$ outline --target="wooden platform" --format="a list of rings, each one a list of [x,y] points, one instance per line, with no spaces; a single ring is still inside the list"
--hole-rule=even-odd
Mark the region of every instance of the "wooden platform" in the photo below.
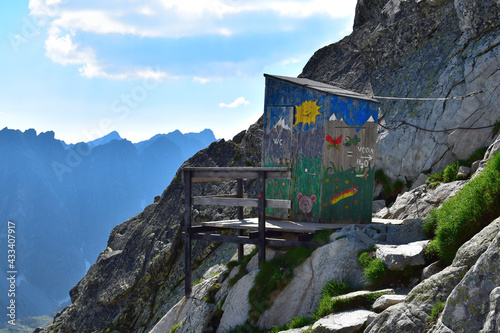
[[[318,223],[270,219],[266,217],[266,208],[274,208],[291,209],[291,200],[271,199],[266,198],[266,180],[271,179],[292,179],[292,168],[284,167],[237,168],[185,167],[183,171],[185,189],[184,214],[185,228],[184,232],[185,286],[185,296],[190,297],[192,288],[191,283],[191,275],[192,271],[191,258],[192,240],[238,243],[238,259],[243,260],[243,244],[255,244],[258,249],[258,261],[260,266],[265,260],[266,246],[285,247],[295,247],[299,246],[314,247],[322,246],[320,243],[312,241],[313,235],[322,230],[338,230],[349,225],[344,223]],[[235,207],[237,211],[237,219],[232,220],[204,222],[200,225],[192,226],[192,205],[210,205]],[[192,186],[193,182],[212,182],[215,181],[236,181],[236,194],[232,193],[214,196],[192,196]],[[244,195],[243,186],[243,179],[255,179],[257,187],[256,197],[250,198]],[[243,218],[243,207],[252,207],[257,208],[257,218]],[[405,221],[391,220],[373,219],[372,223],[400,224]],[[234,229],[236,232],[226,233],[222,231]]]

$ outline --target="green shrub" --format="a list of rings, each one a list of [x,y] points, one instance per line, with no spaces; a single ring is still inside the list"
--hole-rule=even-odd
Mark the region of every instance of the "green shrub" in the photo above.
[[[386,201],[386,205],[388,205],[393,202],[394,202],[398,195],[404,190],[405,184],[402,180],[398,179],[394,180],[387,176],[381,168],[375,171],[374,177],[375,183],[382,185],[382,190],[381,194],[382,198]]]
[[[433,210],[426,216],[423,222],[422,227],[426,233],[429,237],[430,238],[434,237],[436,228],[437,228],[438,219],[436,210]]]
[[[250,319],[257,321],[261,314],[272,305],[272,294],[277,295],[288,283],[293,277],[293,270],[310,256],[313,249],[301,247],[288,249],[284,256],[278,256],[261,264],[260,269],[255,279],[253,288],[249,291],[249,301],[251,308],[249,315]]]
[[[323,229],[315,234],[312,238],[312,241],[317,242],[321,244],[328,244],[330,241],[330,237],[333,233],[335,231],[331,230]]]
[[[314,322],[313,318],[308,316],[298,316],[300,317],[293,318],[289,324],[286,326],[288,326],[287,329],[301,328],[302,327],[313,324]]]
[[[372,246],[370,249],[362,251],[358,254],[358,261],[360,265],[364,270],[364,274],[367,281],[370,285],[377,287],[382,285],[389,271],[383,262],[379,259],[375,257],[376,246]]]
[[[434,188],[442,182],[443,182],[443,172],[436,172],[438,173],[434,173],[429,176],[426,181],[426,184],[428,184],[432,187],[430,188]]]
[[[457,161],[452,163],[446,167],[443,173],[443,181],[446,183],[452,182],[457,180],[457,174],[460,166],[466,164],[462,161]]]
[[[328,282],[325,286],[322,291],[322,296],[331,297],[333,297],[348,293],[354,290],[350,285],[343,282],[340,282],[333,280]]]
[[[451,263],[459,247],[471,238],[484,227],[500,215],[500,154],[496,154],[487,164],[483,172],[473,179],[468,182],[461,191],[447,201],[439,208],[434,211],[429,221],[426,225],[435,229],[435,237],[432,241],[432,245],[438,250],[441,259],[446,263]]]

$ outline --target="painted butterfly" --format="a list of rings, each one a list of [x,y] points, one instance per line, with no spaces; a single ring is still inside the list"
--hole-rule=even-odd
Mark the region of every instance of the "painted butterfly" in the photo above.
[[[341,135],[337,138],[334,140],[330,135],[326,135],[326,141],[329,142],[327,149],[329,149],[332,147],[340,151],[340,145],[342,141],[342,135]]]

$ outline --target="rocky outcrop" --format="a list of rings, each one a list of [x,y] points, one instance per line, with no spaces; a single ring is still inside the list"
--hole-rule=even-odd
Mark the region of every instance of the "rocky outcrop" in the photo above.
[[[458,159],[466,159],[478,148],[489,145],[491,139],[492,129],[438,131],[458,127],[473,128],[493,125],[500,117],[500,91],[498,83],[500,79],[500,4],[495,0],[358,0],[353,33],[342,40],[318,50],[305,66],[300,76],[339,86],[348,89],[384,97],[423,98],[463,96],[471,93],[482,92],[469,98],[442,100],[414,100],[380,99],[380,122],[388,127],[395,127],[406,121],[419,127],[401,126],[394,130],[381,129],[377,142],[377,157],[376,166],[392,178],[401,178],[413,183],[424,170],[442,171],[445,166]],[[421,129],[437,131],[432,133]]]
[[[393,239],[399,243],[404,240],[400,234],[407,233],[405,240],[415,241],[421,237],[417,234],[409,232],[415,225],[421,226],[421,221],[415,220],[405,224],[395,225],[374,224],[366,226],[348,226],[333,234],[329,243],[317,249],[302,264],[295,268],[292,280],[278,293],[274,294],[271,307],[262,313],[259,320],[255,324],[262,329],[270,329],[274,326],[281,326],[290,322],[293,318],[312,315],[317,309],[323,288],[331,281],[343,281],[353,287],[360,288],[366,285],[367,281],[357,259],[359,253],[376,244],[375,239],[382,234],[387,239]],[[201,327],[207,327],[208,323],[218,323],[215,332],[226,332],[238,326],[244,331],[250,326],[242,326],[251,321],[249,315],[251,307],[248,300],[249,291],[253,286],[259,270],[255,255],[249,262],[246,268],[249,273],[243,276],[231,287],[228,282],[234,278],[239,269],[234,268],[222,275],[227,276],[223,282],[219,275],[216,279],[203,274],[207,279],[195,287],[193,301],[185,298],[175,305],[155,327],[153,332],[169,331],[174,325],[180,323],[178,329],[189,329],[197,333]],[[313,332],[355,332],[377,315],[371,311],[364,310],[340,312],[320,318],[311,328]],[[362,290],[332,297],[332,302],[356,308],[368,306],[378,297],[374,304],[374,310],[380,311],[403,301],[406,295],[394,295],[393,288],[373,291]],[[424,263],[413,259],[399,262],[392,260],[398,266],[422,265]],[[214,285],[215,279],[220,283],[220,287],[214,296],[210,296],[210,285]],[[284,254],[268,248],[266,252],[266,258]],[[211,299],[211,303],[203,306],[198,302],[203,299]],[[204,312],[208,317],[195,316],[191,311]],[[397,253],[393,250],[393,256],[404,258],[403,253]],[[218,304],[220,312],[213,311],[213,304]],[[417,241],[411,244],[422,244],[427,241]],[[398,250],[406,245],[395,245]],[[377,247],[390,246],[377,244]]]
[[[368,327],[364,332],[422,332],[429,319],[434,305],[438,302],[446,302],[445,308],[438,325],[434,328],[436,332],[450,332],[450,330],[464,332],[479,332],[483,326],[493,324],[499,319],[492,313],[497,313],[496,304],[490,308],[490,293],[494,299],[494,289],[499,285],[498,258],[499,254],[498,250],[500,235],[500,218],[498,218],[462,246],[458,251],[452,265],[423,281],[410,291],[405,302],[391,307],[380,314]],[[469,315],[475,317],[472,324],[463,330],[464,322],[469,322]],[[446,330],[447,325],[451,326]]]
[[[377,212],[375,216],[388,219],[420,219],[425,217],[432,210],[440,206],[445,200],[454,195],[465,185],[466,181],[456,181],[449,183],[443,183],[433,188],[429,185],[422,185],[412,190],[399,195],[393,205],[389,208],[384,208]]]
[[[439,319],[438,327],[430,332],[478,332],[482,330],[488,332],[495,332],[489,329],[496,326],[498,330],[497,322],[500,318],[498,311],[498,294],[500,283],[500,232],[487,249],[465,275],[458,285],[455,287],[447,299],[443,312]]]

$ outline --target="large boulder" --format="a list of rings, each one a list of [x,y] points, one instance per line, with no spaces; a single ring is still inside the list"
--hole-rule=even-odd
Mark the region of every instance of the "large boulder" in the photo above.
[[[258,273],[258,270],[254,270],[243,277],[232,287],[228,293],[222,309],[224,311],[218,327],[217,332],[225,332],[239,325],[243,324],[247,321],[249,312],[251,307],[248,301],[248,295],[249,291],[253,286],[255,278]]]
[[[332,314],[320,319],[312,325],[311,333],[353,333],[358,332],[361,327],[365,324],[369,317],[374,312],[367,310],[360,309],[358,310],[353,310],[337,313]]]
[[[403,271],[406,267],[413,266],[421,266],[425,264],[424,253],[424,248],[430,241],[419,241],[401,245],[377,245],[376,256],[379,259],[391,270]]]
[[[447,300],[442,314],[439,319],[441,328],[436,328],[430,332],[446,332],[443,326],[454,332],[479,332],[485,326],[490,327],[495,326],[500,319],[498,311],[498,288],[500,285],[500,233],[498,233],[495,239],[450,294]]]
[[[174,306],[167,313],[154,327],[150,333],[159,333],[168,332],[176,325],[180,324],[175,332],[183,332],[187,333],[192,332],[196,332],[203,333],[209,325],[213,315],[217,310],[217,306],[204,301],[205,296],[209,294],[211,289],[218,279],[217,275],[216,277],[206,280],[194,286],[192,292],[191,297],[184,297]]]
[[[347,282],[354,286],[360,287],[364,285],[363,272],[357,261],[357,254],[361,251],[367,248],[365,244],[354,236],[347,236],[315,250],[308,259],[294,270],[294,278],[282,291],[277,297],[271,307],[263,313],[258,322],[258,327],[269,329],[275,325],[281,326],[285,324],[295,317],[309,315],[314,312],[319,302],[322,290],[328,281],[333,280]]]
[[[382,311],[386,309],[391,306],[404,302],[406,298],[406,295],[387,294],[381,296],[374,302],[372,306],[373,310],[378,311]]]
[[[383,208],[375,214],[376,217],[388,219],[419,219],[423,218],[432,210],[438,207],[439,205],[462,189],[465,184],[465,181],[457,181],[449,183],[444,183],[440,184],[434,188],[428,185],[422,185],[412,190],[399,195],[396,200],[390,208]]]

